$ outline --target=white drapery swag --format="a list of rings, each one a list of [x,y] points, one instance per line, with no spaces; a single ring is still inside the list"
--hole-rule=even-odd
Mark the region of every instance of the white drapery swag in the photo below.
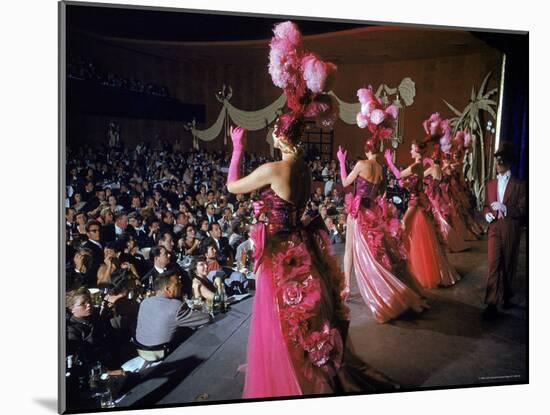
[[[232,105],[229,101],[232,94],[232,90],[226,98],[221,99],[217,96],[218,101],[222,103],[222,108],[214,124],[209,128],[202,130],[195,128],[195,121],[186,125],[186,129],[192,132],[194,148],[198,148],[198,140],[207,141],[211,141],[218,137],[224,128],[224,144],[227,144],[227,137],[229,128],[229,119],[234,123],[250,131],[257,131],[268,127],[282,112],[282,110],[286,103],[286,96],[283,94],[271,104],[259,110],[253,111],[247,111],[241,110]],[[412,105],[415,94],[414,82],[409,78],[404,78],[398,88],[391,89],[385,85],[381,85],[375,95],[379,95],[384,90],[386,94],[394,94],[399,92],[406,106]],[[339,117],[344,123],[352,125],[356,123],[357,114],[360,110],[360,102],[351,103],[345,102],[340,99],[331,91],[328,93],[333,96],[339,102]]]

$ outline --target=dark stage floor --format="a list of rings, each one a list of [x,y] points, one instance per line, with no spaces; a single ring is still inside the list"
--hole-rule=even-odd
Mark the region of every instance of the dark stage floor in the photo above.
[[[462,280],[452,288],[431,290],[427,294],[431,308],[419,317],[406,317],[387,324],[376,323],[361,298],[353,280],[349,304],[352,311],[351,336],[356,351],[363,359],[401,384],[404,389],[420,389],[426,387],[449,386],[495,383],[527,382],[527,368],[526,245],[523,237],[517,278],[515,283],[517,295],[514,299],[516,306],[502,313],[496,321],[486,322],[481,319],[486,271],[486,241],[473,242],[471,251],[448,255],[451,261],[463,276]],[[160,365],[153,369],[144,381],[128,393],[117,406],[146,406],[203,401],[231,400],[240,399],[245,375],[237,369],[245,362],[252,298],[233,306],[229,313],[220,317],[213,325],[203,328],[194,334]],[[335,250],[341,264],[343,256],[343,245],[337,245]]]

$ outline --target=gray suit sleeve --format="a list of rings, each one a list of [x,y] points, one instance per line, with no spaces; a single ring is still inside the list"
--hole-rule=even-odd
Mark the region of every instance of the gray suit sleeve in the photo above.
[[[197,327],[203,325],[211,321],[211,316],[207,313],[201,311],[195,310],[191,310],[184,302],[176,314],[176,324],[181,327]]]

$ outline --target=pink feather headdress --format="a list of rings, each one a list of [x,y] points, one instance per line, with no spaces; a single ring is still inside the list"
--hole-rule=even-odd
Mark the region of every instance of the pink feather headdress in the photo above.
[[[318,56],[305,50],[302,45],[302,37],[296,25],[292,21],[287,21],[274,26],[274,35],[270,43],[269,63],[268,69],[274,84],[278,87],[283,89],[286,95],[288,108],[298,117],[302,115],[307,118],[314,119],[319,126],[325,128],[332,128],[338,117],[338,103],[334,98],[326,94],[333,84],[337,67],[332,63],[321,60]]]
[[[445,153],[449,153],[451,150],[453,144],[451,138],[451,130],[448,119],[442,119],[439,113],[437,112],[432,114],[428,119],[423,122],[423,125],[426,135],[425,141],[432,141],[439,140],[440,150]]]
[[[393,132],[398,114],[398,108],[394,105],[385,105],[382,100],[376,97],[371,86],[367,88],[362,88],[357,91],[357,94],[361,107],[360,111],[357,115],[356,121],[358,126],[363,129],[367,127],[370,134],[368,140],[382,140],[390,137]]]

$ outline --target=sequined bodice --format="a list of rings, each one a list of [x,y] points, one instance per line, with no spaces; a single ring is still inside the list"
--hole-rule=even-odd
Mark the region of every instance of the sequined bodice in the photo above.
[[[296,229],[300,222],[298,207],[292,203],[285,200],[278,196],[271,187],[266,187],[260,192],[260,196],[264,204],[264,210],[267,220],[267,227],[268,233],[272,234],[284,232],[290,232]]]
[[[368,204],[375,199],[379,192],[380,184],[376,184],[372,183],[360,176],[357,176],[355,183],[355,195],[361,197],[363,205]]]
[[[409,191],[411,195],[418,195],[418,193],[422,192],[423,185],[419,178],[418,174],[414,173],[412,173],[412,174],[406,177],[401,179],[402,188],[403,187]]]

